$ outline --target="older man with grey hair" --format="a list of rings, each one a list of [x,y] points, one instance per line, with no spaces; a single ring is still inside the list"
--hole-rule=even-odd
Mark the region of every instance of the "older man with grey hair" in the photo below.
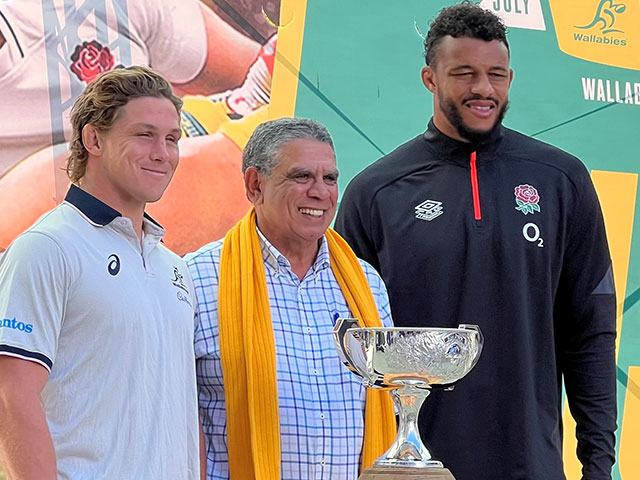
[[[368,326],[392,325],[385,286],[372,267],[357,259],[346,243],[329,226],[336,212],[338,172],[332,140],[326,128],[313,120],[287,118],[263,123],[254,132],[243,153],[243,169],[246,194],[253,206],[248,215],[221,240],[209,244],[185,258],[194,280],[198,304],[195,344],[200,410],[206,441],[208,478],[264,478],[297,480],[311,478],[356,479],[361,465],[383,453],[378,447],[393,441],[393,409],[386,396],[367,394],[356,378],[341,365],[332,338],[334,323],[340,317],[358,317]]]

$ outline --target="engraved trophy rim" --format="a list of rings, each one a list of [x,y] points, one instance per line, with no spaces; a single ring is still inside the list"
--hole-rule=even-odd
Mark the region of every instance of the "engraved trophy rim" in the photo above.
[[[373,463],[377,466],[423,468],[443,468],[442,463],[433,458],[421,439],[417,425],[417,417],[422,404],[433,388],[451,390],[454,384],[468,374],[477,364],[484,345],[484,337],[479,326],[475,324],[461,324],[456,327],[361,327],[357,318],[338,318],[334,330],[334,338],[338,354],[343,363],[351,372],[360,377],[366,388],[388,388],[400,417],[398,433],[394,442],[388,450]]]

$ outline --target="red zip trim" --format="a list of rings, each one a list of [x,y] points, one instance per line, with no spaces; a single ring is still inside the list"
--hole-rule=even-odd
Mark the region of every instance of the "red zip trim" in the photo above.
[[[470,162],[471,172],[470,170],[472,192],[473,200],[474,214],[475,220],[481,220],[482,218],[480,202],[478,181],[476,161],[476,152],[472,152],[470,158]]]

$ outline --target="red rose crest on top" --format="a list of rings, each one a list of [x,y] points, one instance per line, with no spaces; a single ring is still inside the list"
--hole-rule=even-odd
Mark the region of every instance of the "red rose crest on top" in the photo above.
[[[82,81],[88,84],[103,72],[113,69],[114,65],[114,57],[108,46],[103,46],[95,40],[90,42],[84,42],[76,47],[70,58],[73,62],[70,68],[73,73]]]
[[[517,205],[516,210],[520,211],[526,215],[530,213],[539,212],[541,211],[539,204],[540,197],[535,187],[527,184],[523,184],[515,187],[514,192]]]

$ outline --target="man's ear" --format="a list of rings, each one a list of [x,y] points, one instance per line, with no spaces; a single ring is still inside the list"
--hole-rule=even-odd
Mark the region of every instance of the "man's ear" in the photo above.
[[[435,93],[436,89],[435,75],[435,71],[432,67],[428,66],[424,66],[421,71],[421,75],[422,81],[425,86],[431,93]]]
[[[263,201],[262,183],[264,178],[255,167],[250,167],[245,170],[244,176],[245,192],[248,200],[254,205],[260,205]]]
[[[82,132],[82,141],[85,148],[91,155],[96,156],[100,156],[102,152],[101,147],[101,141],[99,133],[95,127],[90,124],[88,124],[83,127]]]

